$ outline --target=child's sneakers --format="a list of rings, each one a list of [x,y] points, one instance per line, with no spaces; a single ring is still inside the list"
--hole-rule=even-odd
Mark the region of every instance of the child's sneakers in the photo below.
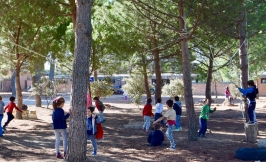
[[[177,149],[175,147],[171,147],[167,150],[171,151],[175,151]]]
[[[56,158],[60,159],[64,159],[64,157],[59,153],[57,153]]]
[[[93,153],[92,151],[92,156],[96,156],[97,154],[97,152],[95,150]]]

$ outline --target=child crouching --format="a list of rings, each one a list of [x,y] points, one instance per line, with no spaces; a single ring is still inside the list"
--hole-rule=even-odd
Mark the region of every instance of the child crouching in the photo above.
[[[159,146],[163,144],[164,139],[164,135],[160,129],[161,125],[159,124],[155,124],[154,126],[154,130],[149,134],[148,139],[149,146]]]
[[[93,146],[93,150],[92,154],[93,156],[97,155],[97,144],[96,137],[97,129],[96,124],[101,123],[100,117],[99,119],[98,116],[94,114],[93,114],[95,107],[90,106],[89,108],[88,106],[87,113],[87,119],[86,123],[87,135],[87,139],[91,140],[92,146]]]

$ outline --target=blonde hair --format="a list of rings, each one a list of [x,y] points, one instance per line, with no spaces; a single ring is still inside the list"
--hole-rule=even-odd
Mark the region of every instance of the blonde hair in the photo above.
[[[59,106],[63,103],[65,103],[65,99],[61,96],[57,96],[59,97],[56,97],[53,101],[52,105],[54,110],[57,108],[59,107],[57,106]]]

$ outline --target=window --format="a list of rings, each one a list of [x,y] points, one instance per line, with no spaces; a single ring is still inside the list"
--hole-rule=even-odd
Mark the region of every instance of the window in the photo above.
[[[261,82],[262,84],[266,84],[266,78],[261,78]]]

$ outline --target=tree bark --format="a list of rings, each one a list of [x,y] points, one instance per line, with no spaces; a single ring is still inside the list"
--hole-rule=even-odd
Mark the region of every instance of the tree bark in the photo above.
[[[22,97],[22,93],[20,81],[20,60],[17,60],[16,67],[16,72],[15,77],[16,75],[15,79],[16,85],[16,92],[17,104],[17,108],[18,106],[21,110],[23,101]],[[22,119],[22,113],[20,111],[16,110],[16,119]]]
[[[155,92],[155,100],[157,100],[157,98],[161,98],[162,88],[162,80],[160,64],[160,55],[159,57],[160,52],[158,48],[155,47],[158,47],[158,41],[156,35],[156,25],[157,24],[153,23],[152,28],[152,43],[154,48],[155,48],[152,52],[154,59],[154,67],[156,79]]]
[[[146,59],[144,55],[142,55],[142,65],[143,69],[144,81],[145,89],[147,98],[151,98],[151,94],[149,86],[148,78],[147,69]]]
[[[239,24],[239,28],[240,46],[240,50],[239,55],[240,61],[241,77],[240,79],[242,83],[241,84],[243,88],[247,88],[248,74],[248,63],[246,45],[246,26],[245,11],[242,11],[240,17],[241,15],[242,20]],[[244,105],[246,121],[248,121],[249,120],[248,115],[248,109],[247,98],[243,96],[242,100],[242,104]]]
[[[81,162],[86,161],[86,147],[87,143],[86,136],[87,138],[86,131],[86,99],[88,87],[89,77],[88,78],[89,72],[89,65],[91,49],[92,34],[91,15],[91,11],[93,0],[76,0],[77,13],[75,31],[75,51],[73,64],[72,81],[72,105],[72,109],[70,117],[69,136],[68,141],[69,141],[66,159],[71,162],[77,162],[75,161]]]
[[[192,86],[190,66],[190,57],[188,48],[187,37],[187,29],[185,25],[186,18],[185,17],[184,13],[183,0],[179,0],[178,3],[178,7],[179,13],[182,18],[179,19],[179,23],[180,29],[185,34],[181,35],[182,40],[181,42],[182,56],[183,74],[184,88],[185,102],[187,115],[188,125],[188,139],[193,141],[197,140],[197,120],[195,112],[193,99],[192,92]]]
[[[212,54],[211,52],[213,51],[210,51],[209,59],[209,63],[207,75],[206,87],[205,91],[205,95],[209,102],[209,105],[211,105],[211,91],[212,75],[213,65],[213,61],[214,57],[213,59]]]
[[[42,105],[41,98],[39,94],[35,94],[34,98],[35,96],[35,106],[38,107],[42,107]],[[32,81],[32,87],[37,87],[35,86],[36,82],[36,77],[34,76],[31,77]]]

